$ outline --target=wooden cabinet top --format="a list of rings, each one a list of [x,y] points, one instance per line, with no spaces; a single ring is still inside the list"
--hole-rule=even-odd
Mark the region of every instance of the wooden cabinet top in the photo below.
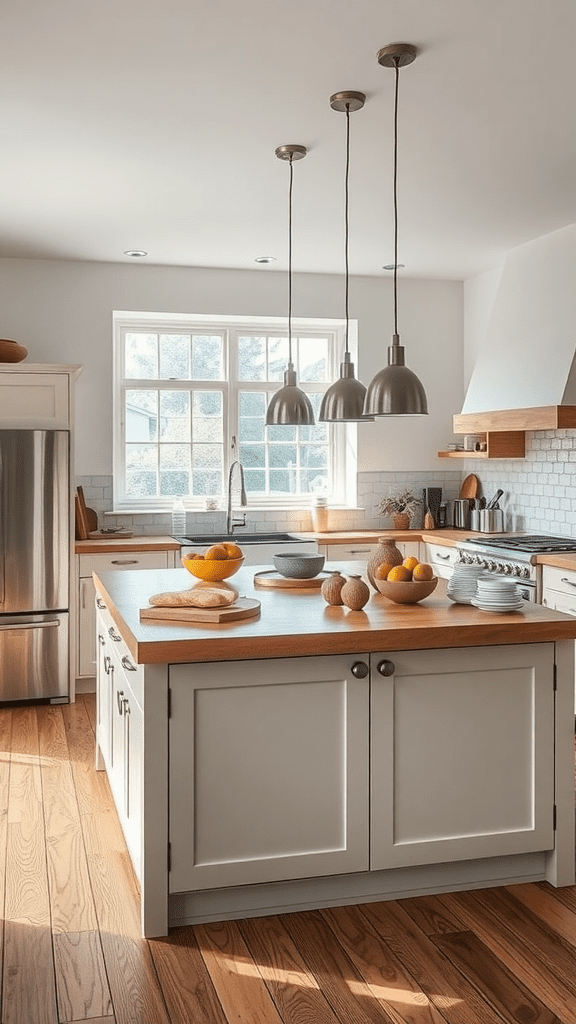
[[[75,540],[75,554],[87,554],[117,552],[152,551],[180,550],[180,544],[169,536],[137,536],[126,538],[113,534],[109,537],[100,539],[98,538],[81,541]]]
[[[486,646],[576,639],[576,618],[527,602],[519,612],[500,614],[481,611],[469,605],[456,605],[446,598],[445,581],[440,580],[434,594],[418,605],[396,605],[374,592],[363,611],[352,612],[341,606],[328,607],[318,590],[270,590],[253,587],[255,567],[244,567],[231,580],[243,596],[256,597],[262,604],[259,618],[219,624],[141,623],[139,615],[140,609],[148,606],[148,598],[155,593],[190,588],[192,577],[183,569],[126,571],[95,576],[96,589],[106,605],[136,662],[141,664],[228,661],[263,658],[306,656],[452,647]],[[327,563],[327,568],[338,568],[346,573],[363,572],[365,561]]]

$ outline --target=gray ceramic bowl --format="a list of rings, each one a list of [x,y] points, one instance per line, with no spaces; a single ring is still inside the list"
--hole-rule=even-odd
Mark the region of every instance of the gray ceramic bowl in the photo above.
[[[277,554],[273,555],[273,562],[276,569],[281,575],[287,578],[300,579],[307,579],[315,577],[322,571],[325,560],[325,556],[320,554],[291,552],[293,553]]]

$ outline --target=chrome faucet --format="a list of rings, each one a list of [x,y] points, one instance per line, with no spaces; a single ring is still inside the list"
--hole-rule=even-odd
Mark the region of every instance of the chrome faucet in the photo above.
[[[228,491],[227,510],[226,531],[227,535],[232,535],[235,526],[246,526],[246,515],[244,512],[242,520],[234,518],[232,508],[232,490],[234,471],[237,466],[240,476],[240,502],[242,506],[247,506],[247,498],[245,489],[244,474],[244,469],[240,461],[234,461],[230,466],[228,482]]]

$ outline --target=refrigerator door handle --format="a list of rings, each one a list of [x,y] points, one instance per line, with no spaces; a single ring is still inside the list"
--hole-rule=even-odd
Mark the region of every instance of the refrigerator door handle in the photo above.
[[[53,620],[49,620],[37,622],[0,623],[0,630],[10,630],[37,629],[48,627],[59,626],[59,619],[55,619]]]

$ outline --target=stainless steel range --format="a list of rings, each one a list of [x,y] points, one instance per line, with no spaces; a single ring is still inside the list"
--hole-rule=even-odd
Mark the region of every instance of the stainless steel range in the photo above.
[[[544,535],[514,534],[504,535],[500,534],[471,538],[458,544],[461,562],[472,564],[484,564],[488,572],[501,574],[513,578],[517,583],[519,592],[524,600],[535,602],[539,599],[539,567],[535,564],[534,556],[545,552],[576,551],[576,541],[569,538]]]

